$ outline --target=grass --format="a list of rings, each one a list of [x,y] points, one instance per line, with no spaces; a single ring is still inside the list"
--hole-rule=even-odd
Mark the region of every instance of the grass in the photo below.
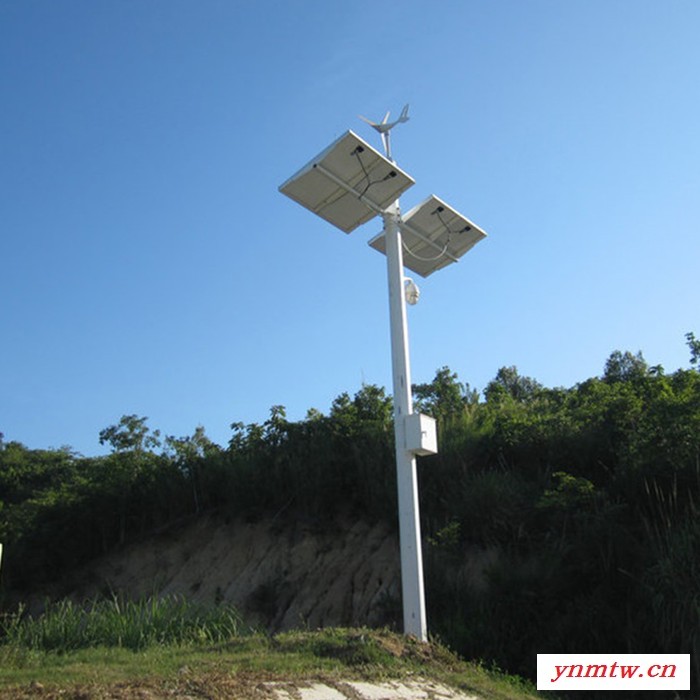
[[[5,617],[0,638],[0,697],[15,700],[38,697],[43,699],[164,697],[173,692],[196,697],[234,697],[243,699],[256,697],[256,686],[265,681],[303,682],[311,679],[333,683],[351,679],[375,681],[419,676],[444,683],[489,700],[527,700],[539,695],[521,680],[465,662],[437,642],[424,644],[386,630],[354,629],[327,629],[315,631],[294,631],[271,636],[247,628],[231,608],[204,609],[178,599],[152,600],[128,603],[114,599],[94,602],[84,608],[65,602],[49,607],[44,615],[35,619],[17,616]]]
[[[97,599],[81,607],[68,599],[48,606],[44,614],[36,618],[25,616],[22,608],[18,613],[6,616],[0,625],[0,637],[6,645],[19,649],[63,653],[76,649],[102,646],[123,648],[135,651],[154,645],[169,645],[196,642],[216,643],[251,632],[242,622],[235,608],[231,606],[222,606],[214,608],[196,605],[174,596],[161,598],[153,597],[135,601],[125,600],[113,595],[111,599]]]

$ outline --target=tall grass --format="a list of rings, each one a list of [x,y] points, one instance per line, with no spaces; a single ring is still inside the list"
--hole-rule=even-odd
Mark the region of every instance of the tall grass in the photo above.
[[[0,620],[0,643],[8,647],[38,651],[50,651],[61,653],[76,649],[100,646],[115,647],[137,650],[156,645],[183,645],[193,643],[220,643],[245,634],[250,634],[252,630],[243,623],[236,609],[231,606],[204,607],[174,596],[160,598],[152,597],[130,602],[115,596],[110,599],[96,599],[82,606],[66,600],[48,605],[44,613],[36,618],[25,615],[23,610]]]

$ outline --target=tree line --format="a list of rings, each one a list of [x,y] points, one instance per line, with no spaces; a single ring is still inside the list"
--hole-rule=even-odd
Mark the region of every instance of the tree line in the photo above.
[[[614,351],[601,374],[568,388],[547,388],[511,367],[502,367],[480,395],[448,368],[439,369],[431,382],[414,386],[416,409],[438,418],[440,454],[419,459],[421,513],[425,547],[426,591],[431,630],[464,656],[492,661],[508,671],[532,676],[536,651],[595,653],[605,650],[636,653],[691,653],[697,679],[700,641],[700,341],[687,334],[691,368],[668,373],[660,366],[649,366],[640,353]],[[214,511],[238,518],[302,518],[323,528],[340,511],[397,526],[391,399],[380,386],[366,385],[354,394],[338,395],[327,414],[311,409],[303,421],[288,421],[283,406],[274,406],[263,424],[234,423],[228,445],[210,442],[201,426],[186,437],[163,436],[142,417],[130,414],[100,433],[100,440],[112,449],[110,455],[87,458],[66,450],[34,450],[16,442],[0,442],[0,541],[6,545],[1,585],[18,590],[37,586],[110,549],[184,517]],[[477,577],[469,567],[475,556],[486,562]]]

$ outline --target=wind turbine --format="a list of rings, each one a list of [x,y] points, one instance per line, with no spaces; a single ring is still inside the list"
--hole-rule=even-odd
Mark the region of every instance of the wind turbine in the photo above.
[[[357,116],[374,128],[381,136],[387,158],[393,161],[391,154],[390,141],[390,130],[399,123],[403,123],[409,120],[408,113],[409,104],[406,104],[403,108],[398,119],[392,122],[387,122],[391,112],[388,111],[382,121],[378,123],[370,120],[362,115]]]

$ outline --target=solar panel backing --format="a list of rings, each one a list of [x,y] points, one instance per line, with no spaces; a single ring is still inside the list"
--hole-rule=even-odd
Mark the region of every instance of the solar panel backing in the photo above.
[[[399,225],[402,233],[404,266],[421,276],[426,277],[451,263],[456,262],[477,243],[488,235],[482,229],[434,195],[412,209],[403,216]],[[369,246],[386,255],[385,233],[381,233],[369,242]]]
[[[416,181],[351,131],[349,130],[279,187],[281,192],[348,234],[383,211]]]

